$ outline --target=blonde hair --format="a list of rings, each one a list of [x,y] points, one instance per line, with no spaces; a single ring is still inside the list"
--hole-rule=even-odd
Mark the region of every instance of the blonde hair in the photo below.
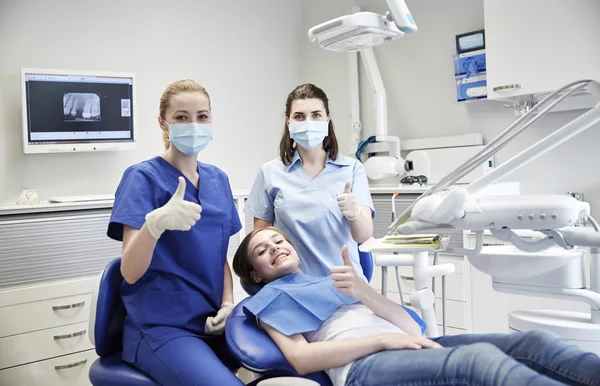
[[[209,101],[209,110],[210,108],[210,96],[204,87],[194,80],[188,79],[182,79],[174,82],[167,86],[167,87],[163,92],[160,100],[159,111],[159,116],[165,121],[166,112],[170,105],[172,97],[184,92],[199,92],[205,95]],[[168,131],[163,130],[162,137],[165,149],[169,148],[170,144]]]

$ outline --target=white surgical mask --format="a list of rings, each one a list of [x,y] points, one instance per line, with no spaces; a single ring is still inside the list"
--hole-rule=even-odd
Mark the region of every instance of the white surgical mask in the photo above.
[[[175,146],[178,150],[187,155],[196,155],[207,146],[208,142],[213,139],[212,125],[208,123],[192,123],[170,124],[167,123],[169,130],[169,140],[171,144]]]
[[[289,124],[290,137],[300,146],[305,149],[310,150],[314,149],[321,143],[328,134],[329,121],[304,121],[300,122],[292,121]]]

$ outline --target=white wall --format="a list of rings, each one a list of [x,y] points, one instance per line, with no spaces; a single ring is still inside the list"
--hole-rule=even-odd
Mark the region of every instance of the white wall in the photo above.
[[[41,0],[0,0],[0,141],[0,204],[14,202],[23,188],[37,188],[41,198],[61,195],[113,193],[124,170],[129,165],[151,157],[162,151],[161,133],[156,120],[160,95],[169,82],[182,78],[194,78],[205,86],[212,98],[215,139],[200,155],[200,161],[216,164],[229,174],[233,189],[249,189],[260,164],[276,156],[282,128],[285,99],[290,90],[299,83],[301,72],[299,40],[305,37],[300,28],[301,10],[300,0],[211,1],[207,0],[105,0],[101,2],[74,0],[49,1]],[[138,150],[126,152],[37,155],[24,155],[22,149],[20,71],[22,67],[135,72],[138,78],[137,103]]]
[[[483,0],[406,0],[419,28],[419,32],[374,49],[387,92],[389,134],[398,136],[402,139],[452,135],[470,132],[482,132],[487,143],[517,119],[511,110],[501,108],[503,104],[486,101],[468,104],[459,104],[455,102],[452,56],[455,52],[455,35],[484,28]],[[584,192],[594,211],[600,211],[600,160],[596,155],[600,138],[600,127],[596,127],[576,137],[512,175],[507,179],[520,182],[522,193],[564,193],[568,191]],[[350,115],[347,55],[322,50],[305,40],[304,46],[302,79],[320,85],[331,96],[338,137],[346,145],[349,141]],[[550,307],[560,309],[585,310],[586,306],[580,304],[500,294],[492,291],[490,278],[473,269],[473,284],[474,326],[479,331],[506,331],[506,315],[509,310],[536,307]],[[363,11],[385,12],[387,7],[384,0],[332,0],[322,4],[317,0],[302,0],[303,26],[305,30],[316,24],[349,12],[351,4],[358,4]],[[501,163],[577,114],[571,112],[554,114],[530,129],[496,156],[497,163]],[[363,139],[375,133],[373,107],[370,88],[365,73],[361,70],[361,115],[363,126]]]

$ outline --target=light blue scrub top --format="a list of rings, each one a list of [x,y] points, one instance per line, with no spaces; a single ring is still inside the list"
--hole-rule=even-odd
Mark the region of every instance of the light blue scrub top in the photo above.
[[[261,167],[251,190],[244,209],[245,215],[271,222],[288,235],[299,255],[301,272],[314,276],[329,276],[331,267],[342,265],[341,249],[344,244],[348,245],[349,256],[357,273],[365,279],[360,263],[357,243],[352,238],[348,221],[342,214],[337,202],[337,195],[342,194],[347,180],[352,181],[352,192],[357,198],[359,205],[370,207],[374,218],[375,213],[364,167],[359,161],[340,155],[334,160],[328,158],[323,171],[313,180],[302,167],[302,161],[296,151],[290,165],[286,166],[279,158],[268,162]]]
[[[122,283],[121,296],[127,312],[123,330],[123,359],[131,363],[135,362],[138,345],[143,337],[154,351],[165,343],[180,336],[193,336],[210,339],[204,332],[206,317],[215,315],[221,305],[224,286],[224,267],[227,257],[229,238],[242,229],[227,175],[215,166],[197,162],[200,179],[198,190],[186,177],[186,188],[184,199],[201,205],[203,209],[200,220],[188,231],[165,231],[159,239],[154,250],[150,266],[144,275],[135,284]],[[124,224],[139,230],[145,222],[145,215],[153,210],[163,206],[170,200],[178,186],[178,178],[184,174],[161,157],[156,157],[127,168],[116,192],[111,218],[108,229],[108,236],[122,242]]]

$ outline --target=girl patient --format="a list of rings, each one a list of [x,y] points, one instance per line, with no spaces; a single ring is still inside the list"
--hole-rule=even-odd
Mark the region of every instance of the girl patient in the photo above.
[[[513,386],[600,385],[600,358],[548,332],[542,331],[507,334],[463,335],[445,336],[429,339],[422,336],[423,326],[403,307],[379,294],[356,274],[349,260],[346,246],[342,247],[341,254],[345,265],[331,268],[331,276],[320,278],[303,274],[298,268],[299,257],[285,235],[274,227],[256,229],[247,235],[236,252],[233,263],[234,271],[243,281],[263,285],[262,289],[245,304],[244,312],[249,316],[255,317],[297,372],[303,374],[325,370],[334,386],[407,385],[500,385]]]

